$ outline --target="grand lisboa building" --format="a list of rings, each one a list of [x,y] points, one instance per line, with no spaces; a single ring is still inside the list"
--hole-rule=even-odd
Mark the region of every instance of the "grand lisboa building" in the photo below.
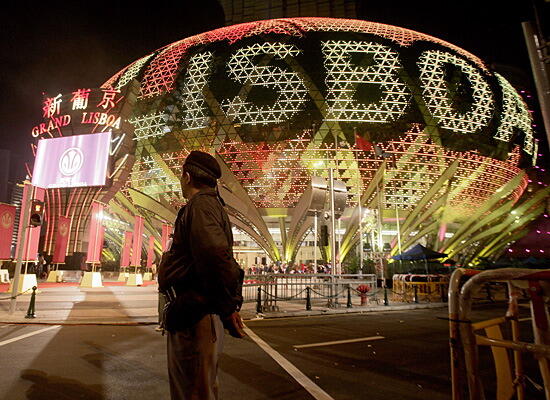
[[[264,260],[291,262],[312,261],[314,216],[306,203],[314,176],[327,179],[332,169],[335,179],[344,183],[347,197],[335,230],[338,246],[322,246],[319,255],[327,260],[334,251],[341,262],[357,253],[361,234],[372,251],[384,252],[387,258],[420,242],[466,264],[482,257],[497,258],[509,244],[525,234],[526,225],[544,211],[548,188],[527,193],[528,179],[525,170],[536,163],[537,149],[530,113],[520,94],[502,77],[473,54],[435,37],[394,26],[352,19],[306,17],[263,20],[224,27],[174,42],[133,62],[96,89],[82,89],[50,99],[44,122],[32,130],[37,139],[111,132],[107,179],[104,186],[48,187],[45,192],[47,226],[42,250],[50,254],[54,248],[61,214],[71,220],[67,255],[87,251],[93,202],[105,205],[102,223],[105,228],[104,260],[119,260],[126,230],[132,232],[136,215],[144,218],[143,235],[151,238],[157,253],[161,252],[162,226],[172,224],[183,199],[179,184],[182,162],[192,149],[212,153],[223,167],[220,190],[235,230],[237,259],[246,265]],[[328,207],[318,213],[318,228],[327,223]]]

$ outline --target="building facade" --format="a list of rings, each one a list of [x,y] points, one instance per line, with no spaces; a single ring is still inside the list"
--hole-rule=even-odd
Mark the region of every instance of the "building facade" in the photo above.
[[[516,90],[475,55],[442,40],[407,29],[360,20],[316,17],[282,18],[290,8],[337,16],[353,16],[353,7],[346,2],[285,1],[265,10],[248,1],[225,3],[227,22],[246,21],[178,41],[147,55],[120,71],[97,89],[81,89],[46,100],[44,121],[32,130],[37,140],[110,131],[112,136],[106,184],[101,186],[51,187],[46,189],[47,225],[43,251],[54,251],[60,214],[72,221],[67,254],[87,251],[92,202],[104,204],[105,260],[119,261],[125,233],[133,230],[137,215],[143,218],[145,237],[153,237],[157,254],[162,251],[162,226],[173,222],[179,207],[184,203],[179,186],[181,163],[192,149],[213,153],[223,167],[220,189],[235,229],[238,257],[247,266],[256,261],[307,262],[312,260],[315,218],[319,227],[327,223],[328,204],[313,217],[306,202],[313,177],[328,178],[330,169],[345,186],[347,200],[338,222],[336,248],[321,245],[318,258],[329,259],[333,251],[340,262],[358,251],[358,242],[368,243],[372,250],[390,256],[420,242],[468,263],[479,257],[496,257],[523,233],[522,228],[543,211],[548,188],[524,193],[529,182],[525,170],[536,161],[537,149],[528,109]],[[266,20],[245,22],[265,15]]]

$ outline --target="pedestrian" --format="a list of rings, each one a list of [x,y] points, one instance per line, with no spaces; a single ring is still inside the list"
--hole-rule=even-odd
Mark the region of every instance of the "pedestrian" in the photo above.
[[[182,169],[181,186],[183,195],[188,199],[187,204],[180,209],[175,223],[173,243],[169,251],[164,255],[159,267],[159,287],[166,295],[168,300],[163,321],[167,334],[167,356],[171,399],[218,400],[218,386],[217,379],[218,359],[223,347],[224,326],[233,337],[244,337],[244,328],[239,312],[242,302],[242,281],[244,275],[232,253],[233,239],[230,222],[217,188],[217,181],[221,176],[221,169],[215,158],[204,152],[192,151],[185,160]]]
[[[156,262],[153,262],[151,265],[151,272],[152,280],[156,280],[157,268]]]
[[[37,279],[42,279],[42,276],[44,271],[45,261],[44,257],[42,253],[38,253],[38,261],[37,259],[35,274],[36,272]]]

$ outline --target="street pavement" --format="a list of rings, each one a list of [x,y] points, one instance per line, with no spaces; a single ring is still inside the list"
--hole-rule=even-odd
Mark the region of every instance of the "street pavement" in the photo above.
[[[359,299],[353,298],[353,308],[327,308],[325,301],[313,301],[313,311],[306,311],[304,301],[282,302],[257,316],[255,302],[245,303],[242,312],[249,330],[249,337],[238,341],[226,335],[225,352],[220,361],[221,399],[301,399],[335,400],[346,399],[449,399],[451,387],[449,361],[447,309],[444,303],[400,303],[391,295],[389,307],[371,300],[369,306],[359,307]],[[9,294],[0,294],[0,399],[12,400],[23,399],[169,399],[166,367],[165,338],[156,332],[158,295],[156,285],[152,284],[142,287],[121,286],[113,282],[101,288],[85,289],[72,284],[41,285],[36,300],[36,319],[24,319],[31,295],[19,296],[15,314],[8,314]],[[486,319],[502,315],[505,307],[502,303],[477,306],[476,319]],[[491,385],[494,381],[494,368],[489,350],[481,352],[482,378]],[[540,383],[535,363],[527,365],[528,375]],[[529,385],[529,399],[544,398]],[[488,398],[494,398],[494,388],[489,386]],[[524,320],[525,329],[530,322]]]
[[[288,400],[329,399],[396,399],[400,400],[425,399],[450,399],[450,375],[446,310],[441,308],[358,314],[342,314],[286,318],[257,319],[246,322],[255,339],[237,340],[226,335],[223,355],[220,362],[221,399],[230,400],[283,399]],[[91,400],[108,399],[169,399],[164,337],[154,330],[154,325],[121,326],[111,325],[44,325],[0,324],[0,399],[12,400],[79,399]],[[489,387],[488,398],[494,398],[494,373],[489,350],[482,352],[482,378]],[[502,304],[480,307],[475,318],[484,319],[502,314]],[[527,399],[544,398],[531,391]],[[534,380],[541,379],[529,372]],[[266,345],[260,347],[258,340]]]

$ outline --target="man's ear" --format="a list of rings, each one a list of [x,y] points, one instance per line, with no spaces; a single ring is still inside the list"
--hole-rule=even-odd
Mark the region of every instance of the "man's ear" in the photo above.
[[[186,183],[186,184],[190,184],[191,180],[190,175],[189,173],[185,171],[182,176],[182,181]]]

